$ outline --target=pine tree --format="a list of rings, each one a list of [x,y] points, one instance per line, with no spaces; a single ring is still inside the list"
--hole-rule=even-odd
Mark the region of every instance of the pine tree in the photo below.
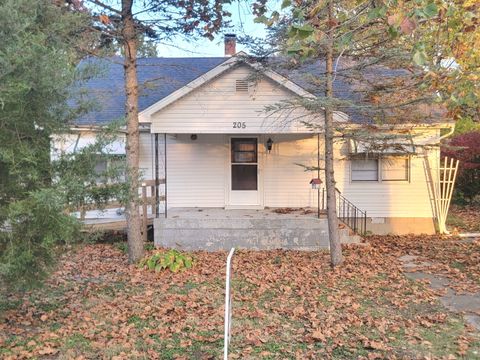
[[[70,88],[77,77],[76,66],[79,60],[78,49],[92,40],[85,33],[89,20],[82,14],[75,14],[49,0],[5,0],[0,3],[0,37],[2,41],[0,61],[0,275],[2,279],[22,287],[35,283],[44,276],[54,260],[54,248],[60,243],[72,240],[76,229],[75,221],[64,213],[65,205],[63,194],[52,186],[52,167],[50,161],[50,135],[68,129],[68,122],[77,112],[67,105],[71,95]]]

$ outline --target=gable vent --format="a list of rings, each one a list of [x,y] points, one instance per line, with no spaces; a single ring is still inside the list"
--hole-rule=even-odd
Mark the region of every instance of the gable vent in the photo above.
[[[249,84],[247,80],[236,80],[236,92],[248,92],[249,88]]]

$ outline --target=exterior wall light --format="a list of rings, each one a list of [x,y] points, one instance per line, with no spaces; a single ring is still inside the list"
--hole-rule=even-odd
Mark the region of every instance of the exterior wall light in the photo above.
[[[269,154],[272,149],[273,144],[273,140],[270,138],[269,137],[266,143],[266,147]]]
[[[198,140],[197,139],[197,134],[192,134],[190,137],[192,141]]]

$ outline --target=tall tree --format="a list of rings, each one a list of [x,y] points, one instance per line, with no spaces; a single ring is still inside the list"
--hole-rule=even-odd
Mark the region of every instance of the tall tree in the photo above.
[[[127,153],[128,177],[130,192],[130,199],[127,204],[128,256],[131,263],[137,262],[143,255],[143,241],[141,235],[141,221],[138,200],[139,170],[139,155],[138,84],[136,68],[137,64],[138,38],[146,36],[154,40],[170,41],[179,36],[202,36],[210,38],[224,26],[224,18],[230,14],[224,10],[224,4],[230,3],[230,0],[201,1],[189,0],[176,1],[172,0],[153,0],[143,1],[125,0],[109,2],[98,0],[88,0],[92,13],[98,21],[97,29],[101,30],[104,35],[112,39],[122,46],[124,54],[125,93],[126,93],[125,111],[127,127]]]
[[[333,0],[329,0],[327,5],[328,23],[326,53],[326,75],[325,96],[328,102],[325,108],[325,124],[324,128],[325,134],[325,172],[327,203],[327,215],[329,234],[331,262],[333,267],[340,265],[343,261],[341,246],[338,229],[338,219],[336,209],[335,177],[334,172],[334,134],[333,111],[331,104],[333,97],[333,79],[334,71],[333,67],[334,47],[334,29],[335,25],[333,11]]]
[[[139,182],[139,133],[138,110],[138,83],[136,70],[137,52],[137,33],[135,27],[135,23],[132,12],[133,0],[122,0],[121,20],[123,24],[121,33],[123,41],[123,47],[125,55],[124,65],[125,73],[125,85],[126,101],[125,105],[127,125],[126,149],[127,155],[127,165],[130,188],[130,199],[127,206],[128,242],[128,253],[130,262],[135,262],[141,259],[143,255],[143,242],[141,236],[141,220],[139,214],[139,208],[137,203]]]
[[[368,129],[375,124],[425,122],[440,114],[438,104],[447,103],[452,90],[447,89],[437,80],[459,76],[467,83],[471,80],[477,57],[467,60],[463,57],[457,61],[459,65],[455,71],[446,69],[445,60],[456,62],[456,53],[448,50],[448,38],[462,38],[464,43],[472,45],[479,39],[473,28],[478,29],[476,20],[472,20],[473,5],[440,0],[436,1],[424,0],[413,2],[381,1],[311,0],[294,1],[286,0],[282,2],[282,10],[268,13],[266,7],[267,0],[261,0],[256,3],[257,20],[273,28],[273,48],[269,49],[270,53],[277,52],[291,56],[286,62],[290,69],[310,63],[315,65],[303,70],[303,81],[309,84],[317,97],[293,100],[289,103],[280,104],[279,108],[302,107],[325,115],[324,124],[310,124],[312,128],[322,130],[325,135],[325,171],[332,266],[337,266],[342,260],[340,243],[338,239],[333,158],[333,144],[336,138],[372,136]],[[343,123],[333,123],[333,110],[348,113],[351,121],[369,126],[352,133]],[[469,36],[461,36],[462,29],[461,18],[467,15]],[[352,90],[352,96],[346,97],[336,88],[347,86]],[[440,21],[448,12],[450,21]],[[392,141],[392,137],[384,137],[385,141]],[[431,31],[432,24],[437,31]],[[436,41],[434,35],[442,38]],[[463,85],[463,92],[469,86]]]

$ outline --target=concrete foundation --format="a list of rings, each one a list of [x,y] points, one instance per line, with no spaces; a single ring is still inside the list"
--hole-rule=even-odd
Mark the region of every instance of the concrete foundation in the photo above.
[[[254,249],[275,249],[316,250],[320,248],[329,249],[327,218],[318,219],[315,214],[301,210],[285,214],[279,214],[269,209],[261,210],[235,210],[213,209],[199,209],[189,208],[170,210],[167,218],[158,218],[154,220],[154,238],[156,247],[176,248],[187,250],[206,250],[211,251],[226,250],[232,247]],[[347,243],[357,242],[361,239],[357,236],[351,236],[348,229],[340,229],[342,242]]]
[[[394,234],[398,235],[415,234],[424,234],[431,235],[436,233],[434,218],[387,218],[367,218],[367,231],[370,231],[375,234],[382,235]]]

